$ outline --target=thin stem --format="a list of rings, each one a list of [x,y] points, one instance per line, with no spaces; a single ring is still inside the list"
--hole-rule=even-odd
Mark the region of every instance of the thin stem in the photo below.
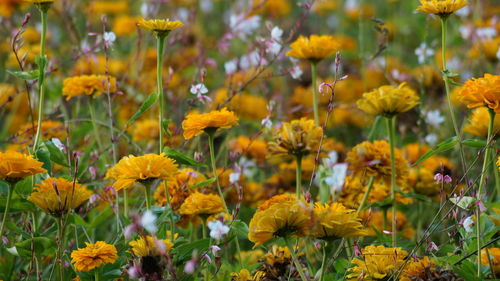
[[[222,200],[225,212],[229,215],[229,211],[227,205],[225,201],[224,195],[222,192],[220,185],[219,180],[216,169],[217,169],[215,159],[214,143],[214,139],[213,137],[214,133],[208,133],[209,141],[210,159],[213,172],[213,175],[215,179],[218,192]]]
[[[364,207],[366,203],[373,186],[374,182],[374,176],[371,176],[369,179],[368,185],[366,190],[364,194],[361,202],[356,212],[356,214],[358,217],[360,213]]]
[[[5,228],[5,224],[8,212],[9,212],[10,206],[11,201],[12,197],[14,191],[15,183],[9,183],[8,193],[7,198],[7,200],[4,212],[0,229],[0,240],[3,236],[4,228]]]
[[[126,189],[124,189],[123,192],[123,213],[126,218],[128,215],[128,193]]]
[[[298,154],[300,155],[296,155],[296,192],[297,198],[301,199],[300,198],[300,196],[302,193],[302,155]]]
[[[171,235],[171,242],[174,243],[174,230],[175,226],[174,223],[173,210],[168,190],[168,182],[166,181],[163,182],[164,186],[164,190],[166,198],[167,203],[170,208],[169,216],[171,228],[170,227]]]
[[[146,206],[147,210],[150,210],[151,208],[150,196],[151,192],[151,183],[149,182],[144,184],[143,184],[145,188],[145,192]]]
[[[95,281],[99,281],[99,276],[98,271],[96,268],[94,271],[94,277]]]
[[[92,101],[92,97],[89,96],[88,99],[88,107],[94,134],[99,150],[99,151],[103,151],[103,146],[101,142],[98,127],[96,121],[95,111],[93,107]]]
[[[308,281],[308,279],[307,279],[300,263],[294,250],[290,240],[288,240],[290,239],[285,237],[284,240],[290,252],[296,269],[302,281]]]
[[[312,78],[313,98],[313,109],[315,124],[316,126],[320,126],[319,121],[318,102],[318,97],[317,78],[317,62],[311,62],[311,74]]]
[[[40,8],[42,29],[41,33],[40,46],[40,64],[38,68],[39,73],[38,78],[39,101],[38,112],[38,119],[37,128],[34,140],[33,149],[35,153],[38,148],[41,136],[42,123],[44,112],[44,106],[45,90],[44,85],[46,60],[45,49],[46,33],[47,27],[48,11],[44,10]]]
[[[396,248],[396,239],[397,235],[396,222],[396,210],[397,206],[396,197],[395,190],[396,192],[396,179],[395,156],[395,123],[396,117],[394,116],[392,117],[387,117],[386,120],[387,129],[389,134],[390,151],[391,169],[391,191],[392,213],[392,246]]]
[[[165,36],[157,36],[157,87],[159,107],[159,115],[158,119],[159,125],[159,153],[161,153],[163,149],[163,129],[162,127],[164,115],[164,107],[163,82],[162,78],[163,68],[163,53],[165,42]]]
[[[64,279],[63,264],[63,259],[62,255],[63,249],[64,233],[64,229],[65,227],[63,224],[63,217],[59,217],[61,218],[56,218],[56,221],[58,229],[58,243],[57,256],[56,258],[58,261],[59,277],[61,281],[65,280]]]
[[[323,281],[327,265],[326,264],[326,249],[328,245],[328,241],[325,241],[325,245],[323,247],[322,251],[323,253],[321,269],[321,273],[319,281]]]
[[[480,202],[481,196],[485,181],[487,172],[488,163],[490,160],[491,146],[491,142],[493,138],[493,133],[495,114],[495,110],[488,108],[489,116],[489,121],[487,141],[481,174],[477,196],[477,202]],[[480,219],[480,215],[481,215],[479,206],[476,206],[476,223],[477,245],[477,253],[478,257],[477,272],[478,277],[482,276],[481,275],[481,236]]]

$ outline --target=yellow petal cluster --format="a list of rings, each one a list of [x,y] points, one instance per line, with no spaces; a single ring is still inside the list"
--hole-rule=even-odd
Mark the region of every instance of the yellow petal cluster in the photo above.
[[[396,87],[391,85],[385,85],[363,94],[363,97],[357,101],[357,106],[363,111],[372,115],[378,115],[391,116],[411,110],[414,107],[419,104],[419,98],[416,92],[404,83],[403,83]]]
[[[103,241],[98,241],[94,244],[86,242],[86,247],[81,249],[75,250],[71,253],[72,263],[74,264],[76,272],[87,272],[102,265],[115,262],[117,258],[117,250],[114,245],[110,245]]]
[[[424,13],[440,15],[441,16],[446,16],[464,7],[468,4],[467,0],[420,0],[420,5],[417,9],[417,11]]]
[[[489,267],[490,265],[489,261],[491,261],[491,265],[494,267],[492,269],[496,275],[500,274],[500,248],[489,248],[488,247],[487,252],[485,248],[481,250],[481,261],[482,265],[487,266]],[[489,259],[488,257],[489,254]]]
[[[184,131],[184,139],[190,139],[207,131],[214,131],[220,129],[227,129],[232,127],[238,124],[238,117],[232,111],[228,111],[225,107],[221,110],[215,110],[208,113],[201,114],[197,113],[192,113],[187,115],[186,119],[182,123],[182,127]]]
[[[116,83],[116,78],[111,76],[101,75],[83,75],[66,78],[63,82],[63,88],[62,92],[63,96],[66,96],[66,100],[70,100],[71,98],[80,96],[85,95],[91,95],[96,96],[105,93],[109,92],[111,93],[116,92],[117,88]]]
[[[72,210],[78,207],[90,198],[93,193],[84,186],[75,181],[70,181],[63,178],[55,178],[49,177],[41,182],[41,183],[35,186],[34,191],[28,198],[28,199],[49,214],[56,216],[59,216]]]
[[[171,31],[179,28],[183,26],[184,24],[180,21],[170,21],[170,19],[152,19],[148,20],[144,19],[140,19],[138,25],[143,28],[156,32],[157,32],[157,34],[161,36],[165,36]]]
[[[155,256],[160,256],[171,249],[173,248],[173,243],[168,239],[161,240],[155,238],[151,236],[141,236],[139,239],[129,242],[129,245],[132,247],[130,251],[132,252],[134,256],[138,257]]]
[[[267,144],[263,141],[259,139],[252,139],[246,136],[239,136],[236,138],[229,142],[229,148],[233,151],[239,154],[256,160],[259,162],[263,162],[268,155]]]
[[[462,102],[467,105],[468,108],[472,108],[484,106],[494,110],[497,114],[500,113],[500,75],[493,75],[486,73],[484,77],[478,78],[473,78],[469,80],[463,85],[459,94]]]
[[[187,197],[195,190],[190,188],[201,182],[206,180],[206,177],[202,174],[190,168],[180,169],[178,174],[176,174],[175,179],[167,182],[168,190],[170,198],[170,202],[171,206],[174,211],[178,210]],[[167,199],[166,197],[164,183],[162,182],[158,187],[154,194],[154,198],[157,204],[157,205],[164,206],[167,204]]]
[[[359,280],[368,281],[385,280],[393,274],[403,263],[406,256],[408,255],[407,252],[398,247],[399,248],[387,248],[383,246],[375,246],[371,245],[362,249],[362,258],[356,258],[352,260],[352,263],[356,265],[350,269],[351,273],[346,276],[351,280]]]
[[[365,235],[366,233],[360,219],[358,217],[355,210],[346,208],[345,206],[340,203],[336,203],[326,204],[316,203],[314,209],[314,225],[310,234],[313,237],[326,240],[332,240],[340,238],[345,238],[361,236]]]
[[[205,194],[198,192],[190,194],[181,206],[178,211],[179,214],[186,215],[208,215],[223,212],[224,208],[222,200],[220,196],[215,194]]]
[[[406,264],[399,281],[401,281],[425,280],[425,270],[429,271],[430,269],[434,269],[435,267],[435,263],[428,258],[430,257],[424,256],[423,258],[415,259],[417,260],[412,259]]]
[[[487,136],[489,123],[489,115],[488,111],[486,107],[480,107],[474,109],[468,119],[468,123],[464,126],[463,130],[466,132],[476,136],[485,137]],[[494,123],[493,132],[500,132],[500,115],[495,114],[495,118]]]
[[[310,215],[307,210],[304,202],[298,200],[295,196],[295,195],[287,194],[278,196],[276,196],[270,199],[266,202],[262,204],[252,218],[249,224],[248,240],[255,243],[254,248],[262,244],[276,236],[279,237],[286,237],[291,235],[296,236],[305,236],[309,225]]]
[[[281,154],[304,155],[314,151],[319,145],[323,132],[322,127],[316,126],[314,120],[303,118],[299,120],[293,120],[290,122],[283,122],[281,126],[274,134],[274,141],[269,143],[268,148],[271,154]]]
[[[124,157],[114,166],[107,171],[106,175],[106,179],[112,179],[116,181],[113,185],[116,190],[119,190],[130,187],[137,182],[145,183],[143,182],[156,179],[167,180],[171,179],[178,173],[176,161],[164,156],[162,152],[161,154],[148,154],[141,156],[135,156],[131,155]]]
[[[286,56],[294,57],[300,59],[305,59],[313,61],[318,61],[333,55],[338,51],[340,46],[337,42],[334,37],[327,35],[312,35],[309,37],[299,36],[299,38],[290,45],[291,50],[286,53]]]
[[[35,174],[48,172],[42,168],[43,163],[34,158],[32,155],[24,154],[14,151],[8,150],[4,152],[0,152],[0,178],[9,181],[16,181],[26,177],[31,176]]]

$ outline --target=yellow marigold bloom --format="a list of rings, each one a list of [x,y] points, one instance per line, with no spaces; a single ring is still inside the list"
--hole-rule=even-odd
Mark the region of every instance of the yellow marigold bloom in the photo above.
[[[182,123],[182,127],[184,131],[184,139],[190,139],[205,132],[210,133],[219,129],[227,129],[232,127],[238,124],[238,118],[232,111],[228,111],[225,107],[221,110],[215,110],[208,113],[201,114],[195,113],[188,114],[186,118]]]
[[[349,165],[349,169],[353,171],[356,174],[361,175],[365,172],[367,176],[375,176],[375,182],[382,181],[386,183],[390,183],[391,173],[390,146],[388,142],[384,140],[379,140],[372,142],[366,141],[355,146],[347,155],[346,161]],[[403,186],[406,178],[409,172],[409,166],[407,161],[403,156],[401,150],[395,148],[395,154],[396,178],[399,186]]]
[[[5,152],[0,152],[0,178],[10,182],[14,182],[18,181],[23,178],[34,175],[40,173],[44,173],[48,171],[42,168],[44,163],[37,160],[31,155],[24,154],[14,151],[8,150]]]
[[[435,263],[429,259],[426,255],[425,257],[416,260],[412,259],[407,263],[404,269],[400,278],[400,281],[425,280],[425,271],[427,271],[435,269]]]
[[[21,0],[3,0],[5,1],[0,1],[0,15],[1,17],[10,18],[12,14],[16,9],[20,7],[23,1]]]
[[[93,193],[84,186],[75,181],[69,181],[63,178],[55,178],[49,177],[36,186],[33,193],[28,198],[28,200],[34,203],[50,215],[59,216],[72,210],[78,207],[90,198]]]
[[[233,151],[239,154],[256,160],[263,163],[268,154],[267,145],[265,142],[259,139],[252,139],[246,136],[238,136],[237,138],[230,141],[229,144],[229,148]]]
[[[264,255],[265,254],[263,250],[259,249],[254,249],[256,250],[243,251],[238,254],[237,253],[235,257],[238,261],[241,257],[242,262],[247,265],[251,266],[258,263],[258,262]]]
[[[341,238],[345,238],[361,236],[365,235],[366,233],[360,219],[358,217],[355,210],[346,208],[345,206],[340,203],[324,204],[316,203],[314,209],[314,221],[315,223],[310,234],[313,237],[326,240],[331,240]]]
[[[168,239],[163,240],[157,239],[151,236],[141,236],[139,239],[129,242],[129,245],[132,247],[130,251],[132,252],[134,256],[138,257],[155,256],[160,256],[169,251],[173,248],[173,243]]]
[[[248,270],[246,269],[241,269],[238,274],[235,272],[231,273],[231,281],[250,281],[254,280],[252,276]]]
[[[177,211],[185,200],[196,189],[191,189],[191,187],[201,182],[206,180],[206,177],[202,174],[190,168],[180,169],[178,174],[176,174],[175,179],[167,182],[170,199],[170,203],[173,210]],[[164,206],[167,204],[166,193],[165,195],[164,181],[158,187],[153,195],[157,205]]]
[[[142,141],[152,141],[154,142],[157,138],[158,140],[159,132],[158,119],[146,119],[144,120],[137,121],[134,123],[134,127],[132,133],[132,137],[135,142]]]
[[[133,34],[136,30],[137,23],[140,21],[140,17],[133,17],[126,15],[121,15],[123,16],[118,16],[113,22],[113,27],[112,29],[114,33],[118,36],[125,36]]]
[[[102,265],[115,262],[118,256],[117,254],[117,250],[114,245],[110,245],[103,241],[98,241],[94,244],[86,243],[86,247],[75,250],[71,253],[72,263],[74,264],[76,272],[87,272]]]
[[[332,36],[326,35],[318,36],[320,35],[312,35],[308,38],[303,36],[299,36],[299,38],[291,44],[291,50],[286,53],[286,56],[294,57],[300,59],[306,59],[311,61],[316,62],[333,55],[338,51],[340,46],[337,42]]]
[[[420,0],[420,5],[416,10],[423,13],[434,14],[441,16],[447,16],[456,11],[464,7],[468,4],[467,0]]]
[[[487,73],[481,78],[474,78],[466,82],[462,87],[460,94],[460,98],[463,103],[467,105],[468,108],[473,108],[478,107],[485,106],[494,110],[497,114],[500,113],[500,75],[492,75]]]
[[[482,249],[481,252],[481,264],[485,266],[490,266],[489,260],[491,260],[491,263],[493,267],[492,269],[496,275],[500,274],[500,248],[490,248],[486,249]],[[489,259],[488,256],[487,256],[489,253]]]
[[[346,276],[351,280],[358,280],[369,281],[384,280],[394,274],[404,262],[404,258],[408,255],[407,252],[398,247],[399,248],[387,248],[383,246],[374,246],[370,245],[361,250],[363,258],[356,258],[352,260],[352,263],[356,265],[351,269],[351,273]]]
[[[252,218],[249,224],[248,240],[255,243],[254,248],[262,244],[271,239],[275,236],[280,237],[286,237],[290,235],[297,236],[305,236],[308,229],[310,217],[306,209],[305,204],[297,199],[295,195],[287,194],[275,196],[262,204]]]
[[[391,116],[408,111],[420,103],[419,98],[416,92],[404,83],[403,83],[396,87],[389,85],[385,85],[366,93],[364,93],[362,98],[357,101],[357,106],[363,111],[372,115],[378,115]]]
[[[124,157],[114,166],[107,171],[106,175],[106,179],[113,179],[116,181],[113,185],[117,191],[126,188],[130,187],[137,182],[144,183],[148,181],[157,179],[166,180],[170,180],[177,174],[177,165],[175,161],[165,156],[162,152],[161,154],[148,154],[141,156],[135,156],[131,155]]]
[[[216,91],[214,99],[210,107],[214,109],[219,106],[226,105],[229,110],[233,111],[237,114],[240,119],[244,120],[255,121],[259,121],[264,118],[268,115],[267,105],[268,101],[264,97],[260,96],[243,93],[239,93],[235,95],[230,99],[229,103],[227,103],[228,98],[229,98],[227,89],[223,88]]]
[[[496,163],[500,171],[500,156],[497,158],[497,162]]]
[[[41,129],[41,138],[44,140],[49,140],[53,138],[56,138],[60,140],[65,140],[67,137],[67,133],[64,125],[62,122],[58,121],[47,120],[42,122]],[[32,123],[25,124],[21,127],[17,133],[17,136],[14,142],[17,144],[28,144],[32,143],[35,135],[36,135],[36,131],[38,122],[36,120],[33,125]]]
[[[314,151],[318,146],[323,133],[322,127],[315,125],[314,120],[303,118],[299,120],[293,120],[290,122],[283,122],[280,128],[274,133],[274,142],[269,143],[268,148],[272,154],[281,154],[304,155]]]
[[[213,194],[205,194],[198,192],[194,192],[186,199],[179,209],[177,213],[184,215],[208,215],[222,212],[224,209],[222,200],[219,195]]]
[[[66,96],[66,100],[70,100],[71,98],[80,96],[85,95],[93,95],[94,97],[103,93],[111,92],[116,92],[117,88],[116,83],[116,78],[111,76],[99,75],[83,75],[67,78],[63,82],[63,88],[62,92],[63,96]]]
[[[422,155],[423,156],[426,153],[431,149],[427,144],[415,143],[411,143],[409,144],[408,144],[403,147],[404,155],[408,161],[412,164],[418,161]]]
[[[177,29],[183,26],[184,24],[180,21],[171,21],[168,19],[149,19],[151,20],[140,19],[138,25],[141,27],[155,32],[158,36],[162,37],[167,36],[170,31]]]

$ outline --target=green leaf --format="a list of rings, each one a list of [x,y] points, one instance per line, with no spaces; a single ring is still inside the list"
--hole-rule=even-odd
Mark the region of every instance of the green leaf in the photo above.
[[[207,239],[202,239],[189,243],[184,243],[174,247],[173,251],[172,252],[174,256],[174,263],[179,264],[190,259],[192,257],[193,251],[195,251],[199,254],[207,250],[210,245],[210,240],[212,239],[205,238]]]
[[[18,195],[23,195],[27,196],[27,195],[31,194],[33,187],[33,178],[31,177],[27,177],[22,180],[16,183],[15,188],[16,193],[20,194]]]
[[[10,203],[9,212],[18,212],[31,211],[35,211],[36,209],[35,205],[31,202],[25,199],[21,198],[12,198]],[[7,197],[0,198],[0,210],[4,211],[6,205],[7,199]]]
[[[427,152],[414,163],[413,166],[416,166],[430,157],[438,153],[440,153],[448,150],[454,147],[458,142],[456,135],[438,144],[437,147]]]
[[[476,266],[471,262],[465,259],[462,263],[454,268],[456,273],[463,278],[468,281],[480,281],[483,280],[479,277],[477,277]]]
[[[77,214],[73,213],[72,213],[68,215],[68,218],[69,222],[73,223],[78,226],[82,226],[86,227],[89,226],[89,222],[88,224],[82,217]]]
[[[350,267],[349,261],[346,259],[336,259],[333,265],[335,269],[336,272],[340,272],[344,273],[346,269]]]
[[[206,165],[197,161],[178,151],[168,147],[164,147],[163,151],[167,157],[174,159],[178,164],[190,166],[199,167],[206,167]]]
[[[36,55],[35,58],[35,62],[39,69],[45,69],[45,67],[47,64],[48,60],[46,56]]]
[[[245,222],[238,220],[237,220],[233,222],[231,229],[235,229],[234,230],[240,238],[241,237],[248,237],[248,233],[249,231],[248,226]]]
[[[198,183],[187,188],[188,189],[194,189],[211,184],[217,179],[213,178],[209,178],[209,179],[202,181]]]
[[[474,197],[466,196],[461,197],[463,198],[457,197],[455,197],[449,198],[450,202],[463,209],[467,210],[475,204],[476,200]]]
[[[48,140],[43,142],[50,154],[50,159],[55,163],[65,167],[69,167],[66,157],[62,151],[51,141]]]
[[[32,253],[31,246],[33,240],[33,245],[37,255],[43,255],[56,248],[54,240],[46,237],[36,237],[22,241],[15,244],[18,254],[22,257],[32,257]]]
[[[17,78],[24,80],[32,80],[37,79],[39,75],[39,71],[38,70],[26,71],[13,71],[7,70],[7,74],[8,73],[16,77]]]
[[[467,140],[463,140],[462,143],[463,145],[476,148],[482,148],[486,147],[487,143],[485,140],[471,139],[465,139]]]
[[[38,149],[35,154],[38,160],[42,161],[44,163],[42,167],[43,168],[47,170],[50,175],[51,173],[51,169],[52,167],[50,159],[50,154],[48,150],[46,148],[42,147]]]
[[[127,124],[129,124],[133,122],[138,118],[152,106],[158,99],[158,94],[154,93],[150,95],[147,98],[136,113],[127,121]]]
[[[163,130],[168,137],[171,137],[172,135],[170,131],[169,126],[172,121],[173,120],[169,119],[167,120],[163,120],[162,122],[162,126]]]

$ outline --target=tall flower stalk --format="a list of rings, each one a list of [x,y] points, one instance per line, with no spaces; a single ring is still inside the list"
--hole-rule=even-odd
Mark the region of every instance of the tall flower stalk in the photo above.
[[[156,33],[157,43],[157,89],[159,108],[159,114],[158,118],[159,126],[159,153],[161,153],[163,148],[163,129],[164,107],[163,81],[162,72],[163,74],[163,54],[165,42],[166,34]]]
[[[296,156],[296,194],[298,199],[300,199],[300,195],[302,194],[302,156],[303,155],[299,154],[297,155]]]
[[[315,61],[311,61],[311,70],[313,94],[313,111],[315,123],[316,126],[320,126],[319,121],[318,96],[317,77],[317,62]]]
[[[396,190],[396,178],[395,155],[395,132],[396,116],[392,116],[390,117],[386,117],[386,123],[387,129],[389,136],[390,152],[391,168],[391,191],[392,213],[392,247],[396,247],[397,232],[396,225],[396,210],[397,206],[395,194]]]
[[[211,165],[217,188],[219,195],[221,198],[223,203],[224,209],[227,214],[229,214],[229,211],[227,205],[225,201],[224,195],[221,189],[219,181],[219,178],[217,174],[217,170],[215,156],[214,141],[214,137],[215,131],[210,132],[208,130],[207,133],[209,139],[209,143],[210,157]]]

